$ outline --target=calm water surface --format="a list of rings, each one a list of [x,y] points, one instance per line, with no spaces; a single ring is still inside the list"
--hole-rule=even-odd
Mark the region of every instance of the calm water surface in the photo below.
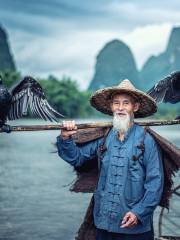
[[[75,174],[70,166],[61,159],[55,153],[51,153],[54,149],[53,144],[56,140],[59,131],[46,131],[42,132],[26,132],[6,134],[0,134],[0,226],[0,240],[8,239],[25,240],[49,240],[74,239],[75,234],[84,216],[91,194],[73,193],[69,192],[69,185],[75,178]],[[179,199],[175,195],[171,201],[171,209],[169,214],[165,213],[163,234],[180,235],[180,224],[178,225],[180,213]],[[180,126],[155,127],[154,129],[175,144],[180,147]],[[23,124],[42,124],[42,121],[23,120],[11,123],[12,125]],[[155,216],[155,228],[157,232],[157,220],[160,209],[157,209]],[[179,184],[179,177],[177,176],[175,181],[175,185]]]

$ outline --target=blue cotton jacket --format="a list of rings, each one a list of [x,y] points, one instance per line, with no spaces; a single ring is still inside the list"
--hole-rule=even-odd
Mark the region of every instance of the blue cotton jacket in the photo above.
[[[152,136],[148,133],[144,136],[144,130],[141,126],[134,124],[127,132],[123,141],[120,141],[118,137],[118,133],[112,129],[107,136],[106,143],[107,150],[103,154],[101,162],[101,166],[100,175],[96,191],[94,193],[94,209],[93,213],[94,217],[94,222],[97,228],[106,230],[110,232],[133,234],[146,232],[150,230],[152,226],[153,211],[160,201],[163,189],[163,171],[161,155],[160,151]],[[72,139],[64,140],[58,135],[57,140],[58,153],[60,157],[69,163],[74,166],[81,166],[85,161],[89,161],[94,158],[97,154],[98,147],[102,144],[102,139],[95,140],[79,148]],[[138,223],[136,226],[129,228],[120,228],[124,215],[129,211],[133,212],[138,218]],[[145,150],[143,154],[139,146],[144,137]],[[138,160],[134,160],[133,156],[139,156]]]

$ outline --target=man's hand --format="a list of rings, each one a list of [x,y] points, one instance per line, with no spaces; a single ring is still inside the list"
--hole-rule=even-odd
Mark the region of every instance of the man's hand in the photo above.
[[[121,227],[122,228],[126,228],[127,226],[127,228],[135,226],[138,222],[138,220],[135,214],[131,212],[127,212],[125,215],[121,224],[122,224]]]
[[[61,136],[64,140],[69,138],[74,134],[77,132],[77,125],[76,127],[75,122],[74,120],[72,121],[63,121],[63,127],[67,128],[66,129],[62,129],[61,132]]]

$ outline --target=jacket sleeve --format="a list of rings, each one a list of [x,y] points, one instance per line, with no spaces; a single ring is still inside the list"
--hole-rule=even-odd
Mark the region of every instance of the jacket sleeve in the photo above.
[[[61,136],[58,136],[57,139],[57,143],[56,143],[58,151],[58,155],[64,160],[73,166],[77,167],[82,165],[85,161],[93,159],[97,154],[98,144],[99,144],[99,140],[95,140],[86,144],[82,146],[77,146],[73,139],[72,138],[66,139],[68,140],[63,140]]]
[[[144,159],[145,171],[146,173],[144,185],[145,193],[142,199],[135,205],[131,211],[135,214],[142,223],[145,221],[147,216],[151,215],[158,204],[159,204],[163,190],[163,186],[164,178],[162,160],[161,153],[159,148],[154,139],[148,133],[145,139],[145,146]]]

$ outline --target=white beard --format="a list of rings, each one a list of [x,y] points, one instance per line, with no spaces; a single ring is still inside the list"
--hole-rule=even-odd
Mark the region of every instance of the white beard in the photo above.
[[[128,113],[127,115],[122,117],[115,113],[114,112],[113,123],[113,129],[117,131],[122,134],[124,134],[128,131],[130,124],[130,123],[132,120],[132,119]]]

